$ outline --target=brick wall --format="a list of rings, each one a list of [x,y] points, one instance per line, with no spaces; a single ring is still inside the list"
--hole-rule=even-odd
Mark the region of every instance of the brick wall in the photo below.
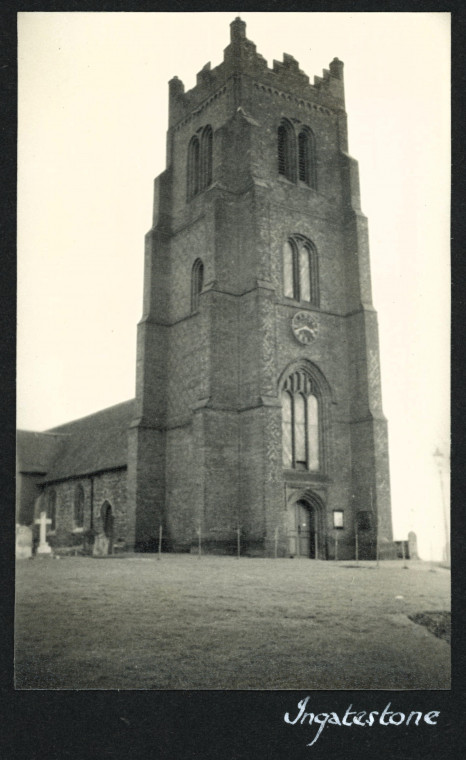
[[[81,544],[83,540],[83,535],[91,526],[91,510],[93,514],[93,527],[96,532],[103,532],[101,511],[104,501],[110,503],[114,517],[114,540],[126,540],[131,533],[131,517],[127,499],[127,482],[126,469],[113,470],[89,477],[75,478],[46,486],[44,490],[42,504],[47,504],[48,493],[53,489],[56,493],[56,530],[48,533],[48,540],[51,546],[69,546]],[[74,509],[76,489],[82,487],[84,494],[84,520],[82,529],[74,524]],[[40,511],[38,505],[35,511]],[[38,535],[38,525],[35,530]]]

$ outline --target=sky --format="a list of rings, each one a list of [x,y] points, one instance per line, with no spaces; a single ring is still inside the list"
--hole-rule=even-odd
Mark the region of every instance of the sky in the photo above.
[[[177,75],[190,90],[205,63],[219,64],[229,40],[229,25],[238,14],[247,23],[247,35],[270,65],[285,52],[293,55],[312,82],[335,56],[344,62],[350,154],[359,161],[362,208],[368,218],[374,307],[378,310],[384,412],[388,419],[394,538],[401,539],[414,529],[423,559],[441,559],[445,538],[445,509],[449,502],[450,253],[449,248],[450,169],[450,16],[446,13],[211,13],[18,13],[19,65],[18,154],[18,428],[41,431],[135,396],[136,326],[142,313],[144,235],[151,226],[153,178],[165,169],[165,143],[168,120],[168,80]],[[438,448],[444,457],[439,471],[432,453]]]

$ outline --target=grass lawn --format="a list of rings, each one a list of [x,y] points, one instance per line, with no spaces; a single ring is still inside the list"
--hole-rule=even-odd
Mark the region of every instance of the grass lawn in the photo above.
[[[154,555],[125,555],[106,559],[73,557],[56,560],[24,560],[17,563],[16,608],[16,687],[22,689],[450,689],[450,648],[447,642],[407,617],[425,613],[448,612],[450,597],[450,571],[439,568],[430,573],[428,563],[412,562],[406,571],[402,562],[362,563],[280,559],[257,559],[186,555],[163,555],[160,562]]]

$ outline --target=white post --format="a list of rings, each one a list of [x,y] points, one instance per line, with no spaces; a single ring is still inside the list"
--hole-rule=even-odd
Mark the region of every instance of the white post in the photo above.
[[[356,523],[355,542],[355,546],[356,560],[356,564],[360,563],[359,562],[358,540],[358,526]]]
[[[51,547],[48,544],[46,538],[46,529],[47,525],[52,523],[51,519],[47,517],[47,513],[44,511],[40,513],[40,518],[35,520],[35,524],[40,524],[40,538],[39,545],[37,548],[37,554],[50,554],[52,551]]]
[[[445,498],[443,478],[443,464],[444,456],[438,447],[433,455],[437,465],[439,474],[441,495],[442,501],[443,515],[445,538],[446,543],[445,546],[445,559],[448,565],[450,562],[450,539],[448,527],[447,506]]]
[[[316,529],[314,536],[315,534],[315,559],[318,559],[318,533]]]
[[[278,525],[275,529],[274,544],[274,555],[275,559],[277,558],[278,554],[278,540],[279,528]]]
[[[161,559],[162,541],[162,535],[163,531],[162,524],[160,524],[159,531],[159,538],[158,553],[158,557],[159,561]]]
[[[338,531],[336,531],[335,534],[335,561],[338,561]]]

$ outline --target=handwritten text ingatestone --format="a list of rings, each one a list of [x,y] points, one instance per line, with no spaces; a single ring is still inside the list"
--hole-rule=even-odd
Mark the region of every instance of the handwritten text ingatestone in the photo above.
[[[352,704],[348,707],[342,718],[335,712],[325,712],[319,713],[305,712],[310,698],[309,696],[298,702],[298,713],[293,717],[287,712],[284,717],[285,722],[292,725],[300,724],[313,725],[317,728],[314,738],[307,746],[312,746],[317,741],[325,727],[331,725],[347,727],[356,726],[372,726],[377,724],[384,726],[392,725],[397,726],[404,724],[418,726],[423,722],[428,725],[437,725],[437,721],[440,711],[432,711],[425,713],[414,711],[407,714],[390,710],[391,702],[387,704],[383,711],[362,711],[352,710]]]

